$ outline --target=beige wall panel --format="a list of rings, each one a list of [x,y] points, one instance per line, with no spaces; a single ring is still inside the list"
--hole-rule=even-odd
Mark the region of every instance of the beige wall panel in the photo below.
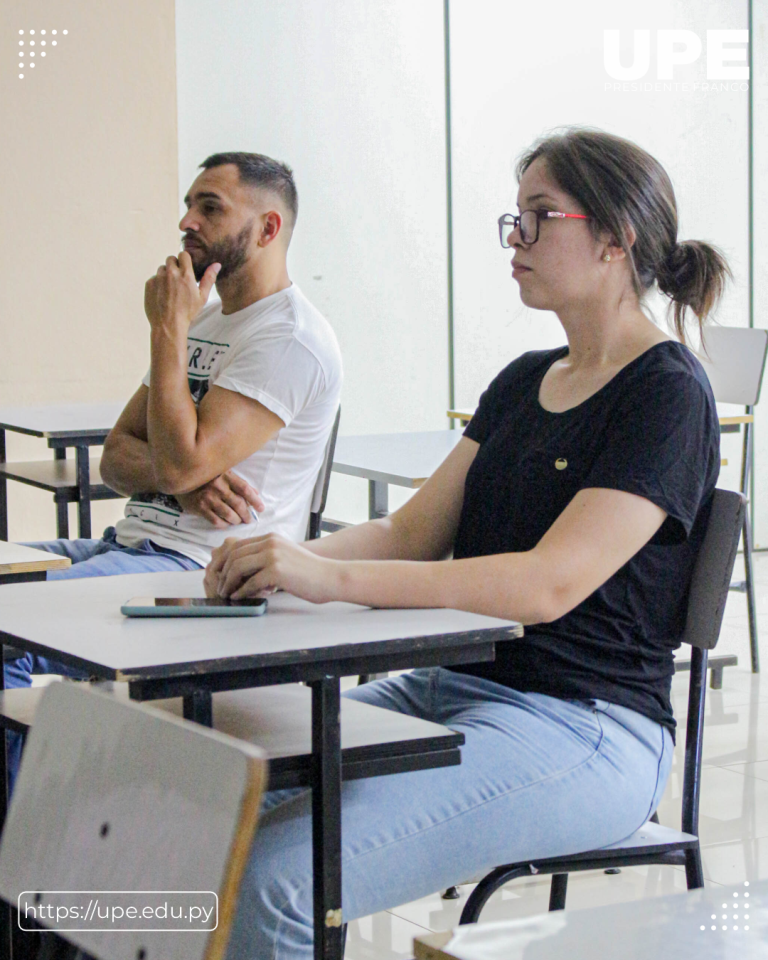
[[[124,399],[134,391],[148,362],[148,329],[143,313],[143,283],[168,254],[178,249],[178,209],[174,1],[170,0],[132,0],[124,4],[94,0],[4,0],[0,7],[0,130],[0,170],[4,187],[0,245],[3,279],[0,289],[0,329],[4,361],[0,378],[0,405]],[[54,533],[53,506],[48,495],[10,483],[10,536],[25,539]],[[9,459],[50,457],[44,442],[9,436]],[[94,531],[102,517],[112,520],[118,505],[112,501],[94,508]],[[18,62],[32,63],[30,40],[35,39],[35,68],[18,69]]]
[[[123,398],[134,390],[149,356],[142,306],[143,282],[164,257],[177,249],[177,180],[174,13],[174,0],[133,0],[126,4],[79,0],[3,0],[0,17],[4,69],[0,73],[0,127],[4,132],[0,164],[5,188],[0,248],[5,273],[0,293],[0,321],[6,361],[0,381],[0,403]],[[22,48],[31,64],[30,29],[36,30],[36,67],[19,70],[14,59]],[[41,29],[47,29],[47,57],[41,58]],[[59,30],[57,47],[50,46],[52,28]]]

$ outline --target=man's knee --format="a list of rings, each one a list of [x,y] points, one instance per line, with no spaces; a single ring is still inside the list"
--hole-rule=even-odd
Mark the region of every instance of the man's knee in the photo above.
[[[6,689],[12,689],[30,686],[33,669],[33,659],[31,654],[25,654],[24,656],[11,660],[5,661],[3,665],[4,671],[4,683]]]

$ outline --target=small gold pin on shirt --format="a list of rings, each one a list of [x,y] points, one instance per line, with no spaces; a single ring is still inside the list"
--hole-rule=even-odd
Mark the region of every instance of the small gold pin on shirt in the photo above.
[[[558,458],[555,462],[556,469],[561,471],[566,469],[568,465],[567,459],[562,458]]]

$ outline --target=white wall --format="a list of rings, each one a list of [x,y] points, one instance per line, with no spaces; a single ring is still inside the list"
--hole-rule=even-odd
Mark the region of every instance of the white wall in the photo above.
[[[299,217],[288,260],[291,276],[332,323],[341,344],[346,369],[340,432],[346,434],[444,428],[448,400],[443,45],[442,0],[232,0],[177,0],[177,43],[180,200],[202,160],[212,152],[235,149],[266,153],[293,166],[300,199]],[[363,481],[334,477],[327,515],[364,519],[368,494]]]

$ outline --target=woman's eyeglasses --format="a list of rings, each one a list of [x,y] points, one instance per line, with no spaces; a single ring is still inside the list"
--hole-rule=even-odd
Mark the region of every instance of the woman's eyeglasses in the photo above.
[[[519,227],[522,244],[530,245],[538,241],[539,235],[539,225],[541,220],[551,218],[565,218],[590,219],[589,216],[544,210],[531,210],[522,211],[520,215],[504,214],[498,219],[499,235],[501,246],[506,249],[511,247],[510,236],[515,229]]]

